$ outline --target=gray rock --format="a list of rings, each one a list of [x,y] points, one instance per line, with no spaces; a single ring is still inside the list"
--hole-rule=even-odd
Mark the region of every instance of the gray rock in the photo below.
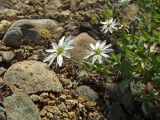
[[[31,98],[33,102],[37,102],[41,99],[40,98],[38,95],[34,94],[29,97]]]
[[[0,67],[0,76],[1,76],[5,73],[6,69],[4,67]]]
[[[20,29],[20,27],[15,27],[14,29],[10,29],[10,31],[6,33],[2,40],[7,46],[14,47],[20,46],[22,37],[22,33]]]
[[[47,30],[52,33],[52,32],[56,31],[57,25],[55,21],[54,20],[46,19],[38,19],[34,20],[26,19],[22,19],[24,20],[19,20],[12,24],[12,26],[10,27],[5,35],[2,40],[5,44],[6,46],[13,47],[18,47],[23,44],[25,44],[38,45],[40,42],[40,30],[45,29],[43,30]]]
[[[110,109],[108,115],[108,119],[111,120],[129,120],[127,119],[126,119],[126,115],[121,107],[120,103],[118,102],[116,103],[110,107]]]
[[[50,0],[45,6],[45,17],[47,18],[51,18],[57,20],[58,17],[60,13],[61,12],[57,10],[63,5],[60,0]]]
[[[14,52],[10,51],[0,51],[0,56],[2,57],[2,61],[8,62],[12,60],[15,56]]]
[[[5,109],[1,107],[0,108],[0,120],[7,120],[5,113]]]
[[[15,93],[11,96],[4,98],[3,104],[4,104],[6,111],[7,120],[41,120],[40,118],[39,111],[36,105],[34,105],[34,104],[27,94],[19,92]]]
[[[86,51],[89,50],[90,50],[90,44],[95,44],[96,42],[96,40],[86,33],[82,33],[80,34],[74,38],[73,46],[74,45],[75,47],[74,48],[70,50],[70,52],[72,56],[73,61],[83,62],[82,61],[84,60],[84,56],[86,56]]]
[[[83,86],[79,86],[77,90],[79,95],[80,96],[93,101],[97,100],[99,98],[98,93],[94,91],[94,90],[87,86],[81,85]]]
[[[23,3],[21,2],[17,3],[14,7],[14,9],[15,9],[19,11],[24,14],[33,14],[35,11],[34,7]]]
[[[5,7],[0,7],[0,19],[2,19],[6,18],[12,20],[16,18],[19,12],[19,11],[13,9],[3,8]]]
[[[34,45],[32,44],[36,45],[39,45],[40,41],[40,36],[39,32],[35,29],[31,28],[32,29],[22,29],[23,36],[21,40],[22,44]]]
[[[45,63],[34,61],[22,61],[24,62],[19,62],[14,64],[8,69],[4,75],[3,79],[10,87],[13,92],[20,91],[22,91],[28,94],[35,93],[42,91],[49,91],[58,92],[62,90],[63,89],[62,85],[57,77],[57,76],[54,71],[49,70],[49,69]]]

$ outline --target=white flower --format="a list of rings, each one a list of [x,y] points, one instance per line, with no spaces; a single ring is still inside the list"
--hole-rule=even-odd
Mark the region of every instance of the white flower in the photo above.
[[[103,24],[102,30],[105,34],[106,33],[109,31],[111,33],[114,31],[122,28],[122,26],[118,21],[117,23],[115,19],[114,21],[112,17],[111,19],[106,20],[103,22],[99,22],[102,24]]]
[[[57,64],[60,66],[62,66],[63,60],[63,56],[69,58],[71,57],[70,53],[67,51],[70,49],[75,48],[71,45],[74,39],[70,36],[67,37],[63,36],[59,42],[57,46],[57,44],[53,42],[51,45],[52,45],[53,49],[48,49],[45,51],[51,53],[51,55],[50,55],[43,60],[43,62],[45,62],[50,61],[48,66],[50,66],[53,62],[55,59],[56,57],[57,59]]]
[[[103,41],[101,44],[100,41],[98,41],[95,46],[92,44],[90,44],[91,49],[92,50],[87,53],[87,56],[84,57],[84,59],[88,59],[90,57],[94,57],[92,59],[92,63],[93,65],[96,61],[97,59],[99,63],[102,63],[103,62],[102,59],[104,57],[108,58],[110,56],[106,54],[115,50],[111,49],[108,48],[111,47],[111,44],[106,45],[106,41]]]
[[[132,0],[120,0],[117,2],[122,3],[128,3]]]

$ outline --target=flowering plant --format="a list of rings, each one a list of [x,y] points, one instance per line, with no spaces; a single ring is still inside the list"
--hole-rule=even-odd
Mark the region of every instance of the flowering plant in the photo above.
[[[91,50],[92,51],[88,51],[87,55],[83,58],[86,59],[90,58],[88,57],[94,57],[92,59],[92,63],[93,65],[96,61],[97,59],[99,63],[100,63],[104,62],[102,61],[102,57],[108,57],[110,56],[106,54],[115,50],[108,48],[111,47],[111,44],[106,45],[106,41],[103,41],[101,44],[100,41],[98,41],[95,46],[92,44],[90,44]]]
[[[70,58],[71,56],[69,52],[67,51],[70,49],[74,48],[72,44],[72,43],[74,39],[70,36],[67,37],[63,36],[60,40],[58,44],[54,43],[54,42],[51,44],[53,48],[52,49],[48,49],[45,51],[52,54],[50,55],[43,60],[43,62],[45,62],[50,61],[48,65],[49,66],[52,64],[56,57],[57,59],[57,63],[61,68],[63,61],[63,57]]]

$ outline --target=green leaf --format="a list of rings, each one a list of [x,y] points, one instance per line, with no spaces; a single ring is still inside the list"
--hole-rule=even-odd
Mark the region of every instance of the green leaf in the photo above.
[[[160,78],[156,79],[155,78],[156,85],[159,90],[160,90]]]
[[[113,16],[113,12],[112,11],[109,7],[105,7],[103,11],[103,16],[106,20],[107,19]]]
[[[144,94],[141,99],[142,101],[149,102],[154,102],[156,99],[154,95],[155,94],[151,92],[147,92],[149,93]]]
[[[127,77],[131,77],[131,66],[132,68],[131,64],[126,61],[122,61],[121,64],[121,66],[120,66],[122,74]]]
[[[132,79],[125,79],[127,80],[123,80],[119,83],[119,87],[121,91],[121,92],[125,92],[123,91],[130,86],[131,80]]]

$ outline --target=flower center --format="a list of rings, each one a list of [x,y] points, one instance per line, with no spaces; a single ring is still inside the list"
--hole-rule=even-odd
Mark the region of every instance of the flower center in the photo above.
[[[108,22],[107,27],[109,27],[113,24],[111,23],[109,23]]]
[[[64,50],[64,48],[62,47],[58,47],[57,49],[57,53],[58,55],[62,54],[62,53]]]
[[[99,48],[95,50],[95,55],[100,55],[101,54],[101,50]]]

